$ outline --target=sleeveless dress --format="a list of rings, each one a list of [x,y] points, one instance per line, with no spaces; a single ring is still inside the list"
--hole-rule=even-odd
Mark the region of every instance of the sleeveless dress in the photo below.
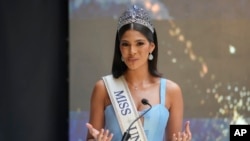
[[[165,106],[165,101],[166,83],[166,79],[162,78],[160,80],[160,104],[152,105],[152,109],[147,113],[144,116],[143,128],[147,137],[148,141],[162,141],[164,138],[165,132],[165,128],[167,124],[169,116],[169,112],[167,108]],[[112,133],[114,134],[112,141],[121,141],[123,134],[120,129],[119,124],[114,111],[112,104],[106,107],[105,112],[105,129],[107,129]],[[141,114],[145,111],[139,111],[139,114]]]

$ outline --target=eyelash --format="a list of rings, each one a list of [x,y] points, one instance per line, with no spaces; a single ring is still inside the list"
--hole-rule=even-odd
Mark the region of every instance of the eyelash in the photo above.
[[[122,43],[121,46],[129,46],[129,44],[127,43]]]
[[[143,46],[145,44],[143,42],[139,42],[135,45],[138,46]],[[121,46],[129,46],[129,44],[127,43],[122,43]]]
[[[137,46],[140,46],[145,45],[143,44],[145,43],[141,42],[136,43],[139,45]]]

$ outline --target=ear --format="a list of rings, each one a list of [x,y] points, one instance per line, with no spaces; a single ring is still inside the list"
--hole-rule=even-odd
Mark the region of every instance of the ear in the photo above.
[[[152,53],[155,48],[155,44],[152,42],[151,41],[149,49],[150,53]]]

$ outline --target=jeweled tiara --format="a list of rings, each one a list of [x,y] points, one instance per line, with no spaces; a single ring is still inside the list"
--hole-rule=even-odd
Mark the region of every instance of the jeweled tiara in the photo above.
[[[139,8],[135,5],[133,5],[133,7],[128,9],[123,13],[119,19],[118,24],[118,31],[119,31],[121,27],[127,24],[133,23],[137,23],[145,26],[152,31],[152,33],[154,32],[154,28],[150,20],[149,14],[143,9],[141,8]]]

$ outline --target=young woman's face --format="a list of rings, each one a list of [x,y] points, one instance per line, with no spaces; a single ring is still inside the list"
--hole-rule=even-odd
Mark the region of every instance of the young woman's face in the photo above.
[[[142,34],[139,32],[135,30],[129,30],[125,32],[121,38],[120,43],[120,50],[125,64],[127,65],[128,69],[134,70],[143,66],[147,66],[149,53],[153,52],[154,47],[155,47],[154,43],[148,41],[146,37]]]

